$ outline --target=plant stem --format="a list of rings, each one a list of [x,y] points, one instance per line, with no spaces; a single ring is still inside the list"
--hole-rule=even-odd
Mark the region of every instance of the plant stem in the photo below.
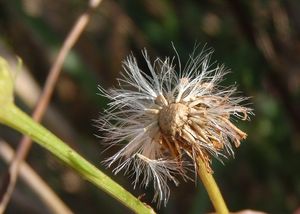
[[[26,163],[22,162],[20,166],[20,170],[19,174],[22,179],[33,191],[44,203],[50,211],[52,213],[67,214],[71,214],[73,213],[56,194],[40,176]],[[3,160],[8,164],[12,161],[15,155],[15,153],[13,149],[9,146],[9,144],[2,140],[0,140],[0,155]],[[0,209],[0,213],[4,211]]]
[[[66,144],[45,128],[39,124],[35,122],[26,114],[13,104],[9,103],[0,107],[0,122],[17,130],[25,135],[27,135],[35,141],[41,146],[49,151],[67,165],[72,168],[87,180],[94,184],[98,187],[106,192],[136,213],[154,213],[151,207],[144,204],[118,184],[109,177],[99,170]]]
[[[221,214],[228,214],[229,212],[224,200],[218,187],[211,173],[207,171],[207,169],[204,163],[201,159],[202,158],[198,158],[198,174],[202,181],[205,188],[208,193],[210,199],[215,209],[216,213]]]

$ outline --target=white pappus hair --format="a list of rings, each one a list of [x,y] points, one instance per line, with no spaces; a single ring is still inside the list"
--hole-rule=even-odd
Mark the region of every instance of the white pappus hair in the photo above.
[[[227,71],[223,65],[210,64],[210,59],[213,52],[211,49],[202,50],[200,54],[195,55],[196,48],[182,70],[177,52],[179,67],[177,72],[173,60],[167,57],[163,60],[158,57],[152,64],[145,49],[143,53],[149,72],[142,71],[139,67],[135,57],[131,55],[124,61],[122,77],[118,81],[120,87],[106,90],[99,86],[100,93],[110,100],[108,108],[98,122],[100,131],[106,132],[102,139],[109,146],[121,146],[120,151],[104,161],[109,167],[115,164],[114,173],[123,171],[133,177],[134,187],[140,184],[146,187],[153,183],[155,192],[154,201],[158,201],[158,207],[162,201],[166,205],[171,191],[168,186],[168,181],[172,181],[177,186],[179,182],[177,177],[188,178],[186,165],[193,165],[196,172],[197,168],[197,158],[201,158],[204,162],[208,171],[212,172],[210,165],[213,157],[220,159],[234,154],[232,144],[238,147],[242,139],[246,138],[246,134],[236,127],[232,122],[233,118],[245,120],[253,113],[251,109],[240,105],[246,98],[233,96],[236,90],[235,86],[223,87],[218,85]]]

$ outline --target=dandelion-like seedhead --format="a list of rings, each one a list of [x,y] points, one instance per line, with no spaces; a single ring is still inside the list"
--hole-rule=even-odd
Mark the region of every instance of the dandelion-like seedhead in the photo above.
[[[152,64],[145,49],[143,54],[149,70],[148,74],[140,69],[134,56],[130,56],[124,61],[122,77],[119,81],[119,88],[106,91],[100,87],[101,94],[110,100],[109,106],[105,113],[98,122],[100,131],[107,132],[103,138],[109,146],[120,145],[121,149],[105,161],[108,166],[116,165],[113,173],[123,172],[133,177],[134,188],[139,184],[146,187],[152,182],[155,190],[154,201],[158,201],[158,206],[162,202],[166,205],[170,192],[167,181],[171,181],[178,185],[177,177],[188,178],[186,165],[193,165],[196,174],[199,157],[204,162],[208,171],[212,172],[211,168],[212,156],[221,161],[222,157],[233,156],[234,152],[232,146],[238,147],[241,140],[246,138],[246,134],[235,126],[231,121],[235,118],[244,120],[249,119],[249,114],[252,114],[252,110],[239,104],[247,98],[233,96],[236,90],[235,86],[223,87],[219,85],[227,71],[223,65],[219,66],[215,63],[209,64],[212,53],[212,49],[202,50],[199,55],[195,55],[196,48],[182,70],[176,50],[179,65],[177,70],[173,62],[174,58],[166,58],[162,60],[158,57]]]

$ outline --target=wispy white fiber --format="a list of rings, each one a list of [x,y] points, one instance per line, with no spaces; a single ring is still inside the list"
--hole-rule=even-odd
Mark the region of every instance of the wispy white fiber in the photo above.
[[[118,87],[107,90],[99,87],[101,94],[110,100],[108,107],[98,122],[100,131],[105,133],[102,140],[109,146],[119,146],[120,150],[104,162],[109,166],[114,166],[114,173],[123,172],[133,178],[133,186],[141,185],[147,187],[152,183],[155,191],[154,201],[166,204],[170,195],[169,180],[178,186],[180,177],[187,178],[186,162],[198,169],[196,160],[199,155],[206,164],[209,171],[212,156],[220,160],[225,157],[234,155],[232,144],[238,147],[241,141],[247,135],[232,124],[232,119],[248,119],[253,110],[240,105],[246,98],[235,96],[236,87],[220,87],[220,83],[227,72],[224,66],[216,63],[209,63],[213,52],[211,49],[203,49],[200,54],[196,55],[196,49],[191,55],[185,66],[181,68],[180,59],[177,68],[173,62],[175,58],[155,59],[152,63],[146,50],[142,52],[149,70],[145,71],[140,69],[135,57],[131,55],[124,61],[122,75],[118,82]],[[172,108],[179,109],[177,112],[171,111]]]

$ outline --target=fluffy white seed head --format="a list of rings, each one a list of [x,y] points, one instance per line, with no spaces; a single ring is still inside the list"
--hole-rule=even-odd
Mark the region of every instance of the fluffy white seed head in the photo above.
[[[201,50],[199,55],[192,54],[182,70],[179,60],[179,67],[176,71],[173,59],[167,58],[163,60],[157,58],[152,64],[145,49],[143,54],[150,72],[145,72],[140,69],[134,56],[130,56],[124,61],[122,77],[119,81],[119,87],[107,91],[100,87],[101,94],[110,100],[109,107],[99,121],[99,130],[105,132],[104,141],[110,146],[121,146],[120,150],[105,161],[108,166],[116,165],[114,172],[117,173],[121,171],[134,177],[133,186],[141,185],[146,187],[152,182],[154,186],[155,192],[154,200],[158,202],[158,206],[162,202],[166,205],[170,192],[168,185],[168,180],[178,185],[178,177],[187,178],[186,165],[193,165],[197,171],[197,158],[201,158],[206,165],[208,171],[212,173],[211,166],[212,156],[218,159],[234,155],[232,143],[238,148],[241,140],[246,138],[246,134],[237,128],[231,121],[235,118],[244,120],[249,119],[248,115],[252,113],[251,109],[239,105],[246,98],[234,97],[235,87],[221,87],[219,83],[227,72],[223,65],[209,64],[212,50]]]

